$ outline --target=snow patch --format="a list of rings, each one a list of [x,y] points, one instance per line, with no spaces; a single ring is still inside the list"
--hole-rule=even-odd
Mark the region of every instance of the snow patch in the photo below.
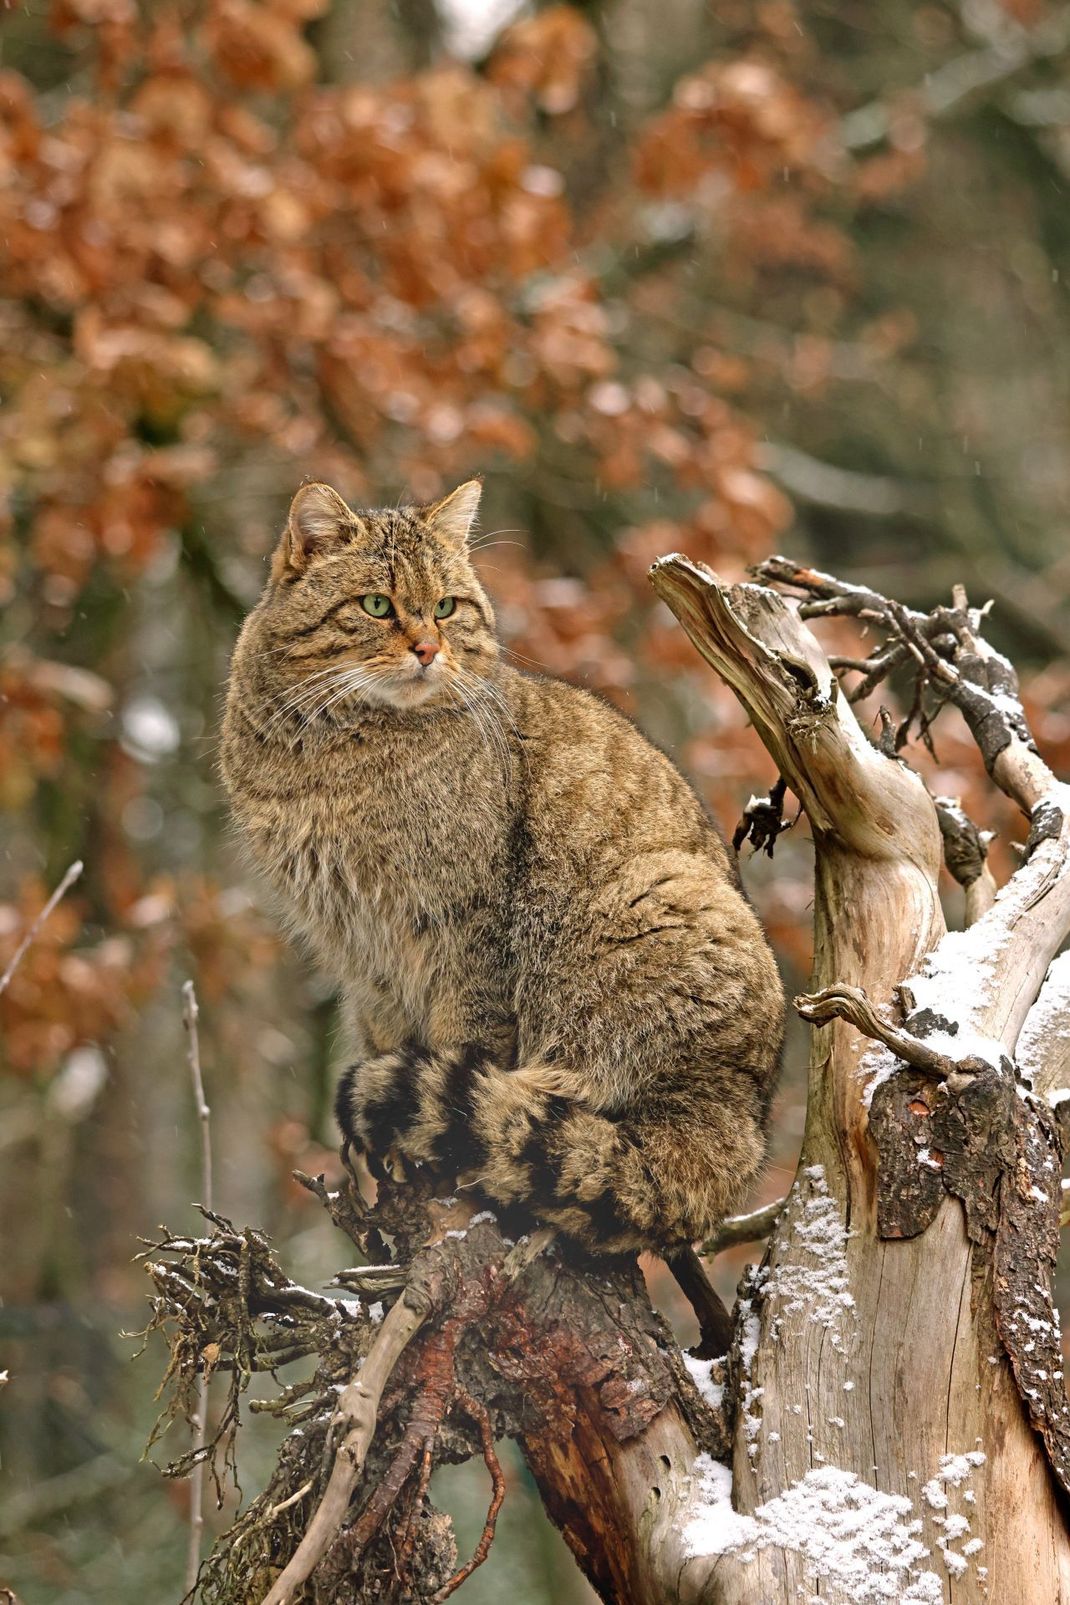
[[[903,990],[913,998],[915,1010],[929,1009],[946,1018],[950,1010],[959,1030],[947,1037],[927,1036],[925,1042],[957,1058],[973,1052],[999,1068],[1004,1051],[997,1042],[976,1034],[977,1022],[990,1003],[996,964],[1007,942],[1016,917],[1028,911],[1064,854],[1059,840],[1050,838],[1040,841],[1026,864],[997,892],[991,911],[964,930],[948,932],[924,961],[919,971],[904,984]],[[1070,813],[1070,788],[1060,785],[1047,794],[1039,806],[1047,810],[1054,803]]]
[[[740,1355],[743,1369],[749,1375],[752,1363],[758,1349],[760,1336],[760,1321],[758,1316],[753,1310],[752,1300],[748,1299],[740,1299],[739,1308],[743,1317],[743,1323],[740,1341]]]
[[[949,931],[900,990],[911,1005],[909,1021],[924,1010],[951,1022],[953,1030],[935,1030],[924,1037],[925,1044],[955,1060],[976,1056],[1001,1071],[1008,1057],[1005,1047],[977,1029],[990,1004],[997,967],[1017,919],[1037,900],[1064,853],[1061,841],[1049,837],[1038,844],[1029,859],[997,893],[992,909],[964,931]],[[1043,1059],[1043,1046],[1050,1043],[1054,1029],[1070,1037],[1070,954],[1063,954],[1049,968],[1049,980],[1028,1017],[1020,1037],[1016,1057],[1021,1073],[1031,1080]],[[868,1109],[876,1089],[902,1065],[888,1048],[874,1043],[861,1058],[857,1072],[867,1080],[862,1099]],[[1070,814],[1070,787],[1056,786],[1037,806],[1045,810],[1057,805]],[[1069,1088],[1060,1090],[1064,1098],[1070,1097]]]
[[[839,1328],[845,1316],[853,1314],[855,1301],[850,1291],[846,1251],[848,1236],[837,1201],[830,1194],[823,1166],[807,1166],[789,1198],[791,1231],[764,1283],[765,1296],[783,1301],[772,1325],[773,1338],[777,1337],[784,1318],[805,1312],[810,1321],[829,1330],[834,1346],[842,1350],[843,1344]]]
[[[711,1374],[713,1365],[721,1362],[712,1359],[704,1360],[684,1353],[683,1358],[685,1366],[703,1400],[712,1409],[717,1410],[721,1407],[723,1396],[723,1384],[714,1381]]]
[[[934,1513],[932,1520],[944,1530],[936,1540],[941,1560],[951,1577],[961,1577],[967,1571],[969,1559],[983,1547],[982,1540],[969,1538],[971,1527],[968,1515],[950,1512],[949,1490],[958,1490],[986,1459],[984,1452],[976,1450],[960,1455],[943,1455],[938,1472],[921,1490],[922,1499]],[[976,1504],[972,1490],[967,1489],[962,1492],[963,1503],[971,1508]],[[967,1539],[960,1552],[953,1550],[950,1546],[962,1539]]]
[[[1070,1041],[1070,948],[1053,960],[1037,998],[1026,1018],[1019,1036],[1015,1057],[1019,1074],[1032,1086],[1052,1056],[1053,1044],[1058,1041]],[[1070,1097],[1070,1087],[1052,1089],[1047,1100],[1054,1105]]]
[[[731,1506],[731,1472],[704,1453],[698,1457],[693,1471],[692,1510],[682,1533],[688,1556],[716,1556],[738,1551],[744,1561],[772,1545],[800,1554],[815,1577],[860,1605],[940,1605],[944,1595],[939,1576],[920,1565],[930,1554],[918,1537],[922,1525],[909,1498],[880,1492],[851,1473],[831,1465],[813,1469],[781,1495],[757,1508],[753,1517],[739,1515]]]
[[[716,1556],[749,1547],[757,1532],[757,1522],[752,1518],[738,1514],[731,1504],[732,1476],[731,1469],[704,1452],[697,1457],[692,1470],[691,1511],[683,1530],[684,1545],[688,1556]]]
[[[753,1407],[760,1400],[764,1390],[753,1385],[752,1378],[753,1363],[758,1351],[760,1335],[760,1319],[753,1307],[753,1299],[741,1297],[738,1302],[741,1319],[740,1337],[741,1383],[740,1415],[748,1445],[748,1455],[754,1460],[758,1453],[761,1416]],[[761,1287],[764,1279],[762,1271],[756,1270],[751,1272],[751,1286],[757,1289]]]
[[[910,1497],[882,1492],[853,1473],[832,1465],[819,1466],[747,1517],[732,1509],[732,1472],[704,1452],[694,1463],[689,1504],[681,1534],[689,1558],[737,1553],[746,1564],[769,1546],[800,1554],[817,1583],[826,1582],[834,1595],[852,1599],[853,1605],[942,1605],[944,1587],[937,1573],[921,1564],[933,1555],[921,1539],[923,1524]],[[950,1493],[957,1492],[987,1457],[979,1450],[941,1457],[936,1475],[920,1491],[942,1533],[936,1540],[939,1561],[951,1577],[961,1578],[984,1546],[982,1540],[971,1537],[968,1515],[947,1513]],[[969,1507],[973,1502],[968,1489],[961,1496]]]
[[[863,1105],[869,1110],[874,1094],[878,1087],[891,1078],[901,1066],[901,1061],[883,1044],[874,1043],[864,1054],[858,1065],[858,1075],[867,1081],[862,1094]]]
[[[943,1455],[940,1460],[939,1479],[950,1485],[958,1487],[970,1477],[973,1471],[986,1463],[987,1456],[983,1451],[975,1450],[961,1455]]]

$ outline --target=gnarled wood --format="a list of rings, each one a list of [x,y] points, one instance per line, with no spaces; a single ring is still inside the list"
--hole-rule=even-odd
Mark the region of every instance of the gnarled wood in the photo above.
[[[862,1482],[909,1499],[931,1557],[916,1567],[923,1588],[959,1605],[1007,1599],[1033,1605],[1070,1600],[1070,1547],[1048,1467],[1028,1424],[995,1328],[993,1232],[971,1245],[962,1206],[941,1190],[930,1229],[905,1242],[879,1235],[877,1154],[869,1135],[863,1062],[894,1071],[852,1026],[839,1022],[813,1035],[807,1125],[799,1180],[772,1240],[753,1304],[761,1325],[749,1385],[756,1391],[751,1435],[736,1429],[733,1503],[744,1514],[800,1483],[816,1463],[846,1468]],[[813,991],[846,984],[883,1005],[914,974],[928,1014],[907,1015],[906,1028],[922,1036],[938,1019],[951,1029],[968,1015],[963,1035],[997,1061],[1013,1053],[1019,1031],[1070,919],[1070,881],[1065,796],[1020,730],[996,731],[979,688],[962,695],[982,733],[992,777],[1046,828],[1029,861],[967,933],[939,946],[945,931],[938,901],[939,835],[934,808],[917,777],[866,741],[813,637],[783,598],[749,586],[728,587],[683,557],[657,563],[652,580],[703,654],[741,697],[789,786],[805,804],[817,846]],[[814,1591],[814,1571],[797,1551],[772,1544],[748,1561],[726,1554],[716,1566],[718,1605],[790,1601]],[[968,1473],[972,1503],[950,1502],[985,1548],[964,1556],[965,1540],[939,1548],[946,1512],[920,1492],[939,1472],[942,1455],[984,1454]],[[805,1231],[816,1184],[827,1187],[842,1226],[843,1295],[837,1302],[821,1279]],[[939,1166],[922,1144],[916,1157]],[[841,1598],[833,1581],[821,1597]],[[939,1051],[955,1052],[943,1034]]]

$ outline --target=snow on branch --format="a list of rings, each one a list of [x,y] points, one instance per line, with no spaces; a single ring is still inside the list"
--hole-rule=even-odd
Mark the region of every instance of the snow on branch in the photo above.
[[[1044,1098],[1054,1107],[1070,1101],[1070,949],[1054,958],[1035,1002],[1027,1015],[1018,1040],[1016,1059],[1019,1074],[1038,1096]]]

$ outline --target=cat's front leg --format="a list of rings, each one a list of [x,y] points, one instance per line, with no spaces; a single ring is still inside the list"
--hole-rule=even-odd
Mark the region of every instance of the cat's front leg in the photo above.
[[[382,1180],[386,1161],[393,1154],[431,1164],[439,1158],[438,1145],[449,1124],[435,1088],[428,1084],[436,1079],[436,1057],[418,1044],[408,1043],[396,1051],[385,1052],[352,1065],[343,1073],[336,1093],[335,1115],[346,1142],[365,1158],[373,1175]]]

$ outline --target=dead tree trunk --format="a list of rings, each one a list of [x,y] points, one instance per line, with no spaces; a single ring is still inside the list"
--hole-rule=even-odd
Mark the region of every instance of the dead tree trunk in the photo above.
[[[812,824],[816,854],[814,991],[798,1007],[814,1023],[807,1124],[799,1175],[736,1312],[732,1349],[700,1394],[630,1265],[572,1262],[553,1245],[535,1257],[511,1248],[491,1215],[432,1201],[430,1184],[391,1190],[370,1217],[352,1187],[338,1195],[308,1183],[366,1256],[392,1235],[394,1261],[339,1274],[364,1303],[294,1287],[262,1238],[218,1220],[212,1238],[164,1240],[147,1255],[158,1294],[153,1322],[169,1328],[179,1407],[204,1369],[227,1370],[231,1384],[215,1453],[231,1439],[243,1388],[252,1374],[307,1355],[315,1370],[268,1407],[292,1424],[272,1482],[201,1569],[203,1601],[445,1599],[472,1567],[457,1567],[449,1528],[426,1497],[432,1464],[481,1453],[492,1473],[494,1496],[476,1564],[490,1545],[500,1488],[492,1443],[504,1433],[519,1439],[548,1509],[603,1599],[635,1605],[791,1605],[800,1599],[927,1605],[1070,1605],[1070,1550],[1064,1504],[1070,1431],[1052,1286],[1061,1193],[1060,1110],[1070,1087],[1070,960],[1053,960],[1070,926],[1070,793],[1053,779],[1030,741],[1011,667],[986,646],[964,598],[927,616],[777,559],[762,567],[763,586],[724,587],[709,572],[675,556],[656,564],[652,580],[703,654],[737,693]],[[976,832],[954,806],[935,803],[888,739],[870,743],[803,615],[849,613],[879,632],[879,647],[858,669],[866,686],[907,665],[916,676],[916,714],[950,701],[966,716],[994,782],[1018,803],[1030,826],[1024,864],[997,894]],[[943,841],[947,862],[965,888],[969,929],[947,935],[937,891]],[[748,820],[755,834],[775,832],[782,788]],[[368,1296],[395,1302],[380,1326]],[[773,583],[802,593],[802,607],[787,603]]]
[[[1070,1544],[1053,1472],[1064,1483],[1067,1412],[1051,1283],[1059,1213],[1061,1158],[1050,1093],[1064,1082],[1066,1047],[1051,1016],[1070,1008],[1065,965],[1038,991],[1070,924],[1070,794],[1047,770],[1029,739],[1010,666],[986,648],[964,603],[923,620],[874,596],[782,562],[765,564],[761,577],[788,582],[811,601],[802,612],[855,614],[883,633],[869,675],[883,656],[911,662],[968,720],[994,782],[1019,804],[1031,827],[1027,860],[965,934],[946,935],[937,888],[942,846],[936,807],[917,775],[865,738],[827,660],[798,615],[770,588],[724,586],[680,557],[659,564],[653,580],[700,650],[737,692],[811,823],[816,850],[814,994],[800,1008],[823,1027],[812,1035],[807,1124],[799,1175],[755,1283],[749,1312],[755,1346],[733,1448],[733,1504],[747,1515],[836,1469],[904,1503],[897,1519],[863,1492],[875,1522],[888,1517],[886,1555],[871,1555],[873,1582],[862,1587],[830,1570],[822,1598],[1041,1602],[1070,1600]],[[717,1560],[712,1600],[789,1602],[814,1589],[816,1544],[768,1543],[746,1560],[738,1550]],[[1014,1079],[1013,1056],[1034,1009],[1049,1023],[1033,1032],[1032,1093]],[[898,1542],[912,1526],[928,1557]],[[898,1569],[899,1589],[881,1590]]]

